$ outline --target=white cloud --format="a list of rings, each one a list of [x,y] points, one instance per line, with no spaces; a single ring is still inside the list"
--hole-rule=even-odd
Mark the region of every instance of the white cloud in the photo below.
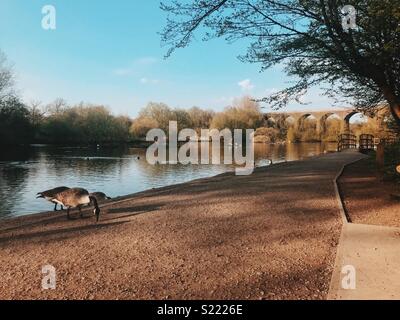
[[[130,75],[134,73],[132,68],[118,68],[113,70],[113,74],[117,75],[118,76],[125,76]]]
[[[249,91],[253,89],[254,87],[254,85],[252,84],[250,79],[244,79],[246,80],[239,81],[238,84],[242,89],[242,90],[247,91]]]
[[[216,103],[223,104],[232,104],[235,98],[236,97],[230,96],[232,97],[221,96],[223,97],[220,97],[216,99],[215,100]]]
[[[144,77],[140,79],[140,82],[143,84],[158,84],[159,82],[159,80],[157,79],[151,79]]]
[[[132,61],[129,66],[114,69],[112,74],[119,76],[128,76],[133,75],[139,72],[142,72],[151,66],[157,63],[158,59],[154,57],[148,56],[144,57],[138,58]]]
[[[150,56],[146,56],[148,57],[142,57],[135,60],[134,59],[134,64],[136,65],[140,65],[144,66],[148,65],[152,65],[158,62],[158,59],[154,57]]]

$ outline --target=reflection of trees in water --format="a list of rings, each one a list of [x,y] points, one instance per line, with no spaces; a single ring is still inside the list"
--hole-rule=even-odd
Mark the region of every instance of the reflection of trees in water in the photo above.
[[[274,162],[283,160],[285,157],[285,145],[281,144],[255,144],[255,149],[254,147],[255,155],[255,160],[258,161],[265,159],[271,160]]]
[[[300,144],[294,143],[287,143],[286,146],[286,160],[291,161],[298,160],[300,155],[301,146],[299,147]]]
[[[0,166],[1,175],[0,184],[0,217],[14,213],[14,209],[17,204],[24,196],[27,182],[31,176],[35,174],[35,170],[32,170],[36,163],[41,162],[41,158],[37,148],[31,147],[20,147],[9,147],[1,152],[0,161],[1,161]]]
[[[318,143],[298,143],[272,144],[256,143],[254,146],[254,159],[257,164],[263,165],[265,160],[272,160],[273,162],[277,162],[286,160],[290,161],[297,160],[322,153],[326,150],[335,150],[336,146],[335,144]],[[165,164],[151,165],[145,161],[145,149],[142,149],[141,161],[137,162],[141,172],[143,172],[147,175],[162,178],[170,175],[172,171],[178,175],[188,172],[204,171],[205,167],[211,168],[210,171],[215,170],[221,172],[225,170],[223,166],[207,165],[185,165],[179,164],[175,165],[171,164]],[[223,163],[224,157],[224,148],[220,147],[220,153],[221,163]],[[210,145],[209,150],[209,158],[211,164],[212,151]],[[230,148],[228,152],[233,152],[234,148]],[[199,147],[199,162],[201,156]],[[168,148],[167,150],[167,160],[168,158]]]
[[[281,161],[285,160],[290,161],[298,160],[307,157],[320,154],[326,151],[336,151],[336,143],[286,143],[284,144],[255,144],[255,157],[256,161],[263,159],[269,159],[274,162]]]
[[[163,179],[182,181],[183,180],[190,180],[190,177],[202,174],[202,176],[207,175],[207,170],[204,169],[207,167],[211,175],[213,173],[217,174],[226,171],[226,166],[223,165],[223,159],[224,155],[223,150],[220,150],[220,156],[222,165],[215,165],[211,164],[212,153],[210,145],[208,154],[209,154],[209,164],[189,164],[185,165],[180,163],[176,164],[168,164],[162,163],[153,165],[148,163],[146,159],[146,149],[142,149],[141,158],[137,163],[140,172],[149,177],[160,180],[161,185]],[[199,146],[198,155],[198,161],[201,162],[201,151]],[[169,158],[168,149],[167,149],[167,162]],[[174,151],[178,152],[179,148]],[[188,178],[184,179],[186,175]]]
[[[337,144],[335,143],[324,142],[320,143],[290,143],[286,144],[286,160],[291,161],[295,160],[304,159],[304,158],[321,154],[325,152],[334,151],[336,150]]]
[[[125,159],[129,149],[125,148],[102,148],[98,149],[88,148],[59,148],[54,150],[47,150],[46,169],[50,175],[54,175],[58,177],[72,176],[81,177],[95,176],[101,179],[101,177],[105,175],[122,173],[125,167],[127,167],[129,159]]]
[[[37,160],[38,155],[37,148],[31,147],[20,147],[16,146],[18,147],[5,147],[1,148],[4,149],[0,153],[0,161],[16,161],[20,162],[29,161],[33,161]]]
[[[15,205],[20,201],[23,196],[24,190],[25,185],[26,187],[26,181],[29,175],[29,168],[23,167],[17,164],[18,165],[1,164],[0,167],[1,172],[0,187],[0,217],[2,217],[13,213]]]

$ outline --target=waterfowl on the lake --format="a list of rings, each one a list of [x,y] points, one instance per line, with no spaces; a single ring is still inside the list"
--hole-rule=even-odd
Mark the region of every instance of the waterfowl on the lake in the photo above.
[[[72,188],[59,193],[56,195],[54,201],[66,207],[67,207],[67,217],[70,218],[69,212],[71,208],[78,208],[80,213],[80,217],[82,217],[81,207],[93,203],[94,207],[93,211],[96,217],[96,221],[99,221],[100,211],[96,197],[90,195],[86,189],[80,188]]]
[[[108,200],[112,198],[108,196],[105,193],[101,192],[92,192],[94,193],[90,193],[90,197],[91,196],[95,197],[97,201]]]
[[[46,200],[55,204],[54,211],[57,211],[57,206],[58,204],[59,203],[54,200],[56,195],[61,192],[68,190],[70,188],[64,186],[58,187],[52,189],[37,193],[37,198],[43,198]],[[61,205],[61,210],[63,210],[63,205]]]

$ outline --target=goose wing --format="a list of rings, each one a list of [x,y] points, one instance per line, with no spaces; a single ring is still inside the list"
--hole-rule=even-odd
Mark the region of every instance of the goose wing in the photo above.
[[[55,196],[56,194],[60,193],[69,189],[68,187],[62,186],[60,187],[58,187],[44,191],[40,192],[37,193],[37,197],[51,198]]]
[[[86,189],[80,188],[72,188],[57,194],[54,198],[61,204],[68,207],[76,207],[76,206],[90,203],[89,193]]]

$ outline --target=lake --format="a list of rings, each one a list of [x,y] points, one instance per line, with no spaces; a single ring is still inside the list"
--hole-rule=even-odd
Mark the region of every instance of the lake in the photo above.
[[[4,148],[0,158],[0,219],[10,217],[52,210],[54,205],[42,199],[36,199],[36,193],[59,186],[82,187],[92,192],[101,191],[112,197],[124,195],[141,191],[148,189],[180,183],[200,178],[212,176],[235,169],[232,165],[149,165],[145,158],[146,149],[136,148],[102,148],[60,147],[39,145],[16,149]],[[290,144],[255,144],[255,161],[257,166],[269,165],[269,160],[276,162],[297,160],[327,152],[336,150],[336,143],[292,143]]]

